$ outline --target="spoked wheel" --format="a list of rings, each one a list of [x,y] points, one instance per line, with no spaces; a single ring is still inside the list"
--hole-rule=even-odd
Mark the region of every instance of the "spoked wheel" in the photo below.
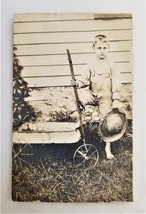
[[[90,144],[85,144],[81,146],[75,151],[73,158],[74,165],[77,167],[81,167],[85,169],[90,169],[96,166],[97,163],[99,158],[99,154],[98,151],[95,146],[94,146]]]

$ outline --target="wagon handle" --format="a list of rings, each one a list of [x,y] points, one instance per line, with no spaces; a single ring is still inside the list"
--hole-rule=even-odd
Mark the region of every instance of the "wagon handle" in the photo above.
[[[82,117],[82,115],[80,107],[78,94],[77,90],[77,86],[75,85],[73,85],[73,87],[75,95],[76,102],[77,108],[79,119],[81,130],[81,134],[82,138],[84,141],[85,144],[85,134],[83,126]],[[72,61],[70,52],[67,48],[67,53],[70,67],[71,75],[73,80],[76,81],[75,77],[74,72]]]

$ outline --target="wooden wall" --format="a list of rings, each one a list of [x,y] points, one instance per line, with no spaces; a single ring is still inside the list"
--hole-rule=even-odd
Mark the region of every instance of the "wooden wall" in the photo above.
[[[116,64],[121,73],[122,84],[131,85],[132,81],[131,59],[132,37],[132,20],[129,15],[120,16],[113,14],[107,16],[103,14],[50,14],[45,14],[15,14],[14,19],[14,44],[17,49],[16,54],[22,66],[23,66],[22,75],[27,82],[30,88],[42,88],[50,86],[65,86],[70,85],[70,72],[66,49],[70,49],[76,75],[79,76],[86,66],[88,59],[94,54],[92,48],[92,43],[94,36],[100,33],[103,33],[107,35],[110,41],[110,54],[113,60]]]

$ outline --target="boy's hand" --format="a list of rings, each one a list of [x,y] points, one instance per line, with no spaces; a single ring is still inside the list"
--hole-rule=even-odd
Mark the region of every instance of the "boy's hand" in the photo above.
[[[118,100],[114,100],[113,103],[113,109],[121,109],[121,102]]]
[[[77,88],[78,84],[77,81],[72,79],[70,80],[71,86],[76,86]]]

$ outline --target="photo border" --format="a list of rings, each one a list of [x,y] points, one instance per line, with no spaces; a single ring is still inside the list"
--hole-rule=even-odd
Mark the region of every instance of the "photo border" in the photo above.
[[[2,129],[1,131],[2,135],[1,142],[1,177],[2,181],[1,192],[2,197],[1,204],[2,213],[28,213],[72,213],[72,209],[76,213],[145,213],[145,132],[144,134],[145,126],[145,98],[144,94],[145,86],[145,53],[144,49],[145,39],[145,19],[144,21],[145,13],[145,1],[143,0],[140,2],[137,0],[129,1],[131,0],[124,0],[120,2],[116,0],[104,1],[95,0],[75,0],[71,2],[64,0],[32,0],[31,2],[28,0],[21,2],[18,0],[2,0],[1,5],[1,9],[2,13],[1,17],[2,29],[1,39],[2,43],[1,45],[2,51],[2,65],[1,69],[2,73],[1,77],[2,83],[2,91],[1,96],[2,104],[1,119],[2,123],[1,125]],[[84,13],[92,12],[95,13],[132,13],[133,17],[133,105],[133,126],[134,130],[133,141],[133,163],[134,183],[133,187],[134,193],[134,202],[122,202],[102,203],[90,204],[92,203],[78,204],[51,203],[27,202],[13,202],[11,198],[11,162],[12,154],[11,156],[12,142],[12,70],[13,36],[13,13],[39,13],[51,12],[58,13],[64,12],[73,13],[77,12]]]

